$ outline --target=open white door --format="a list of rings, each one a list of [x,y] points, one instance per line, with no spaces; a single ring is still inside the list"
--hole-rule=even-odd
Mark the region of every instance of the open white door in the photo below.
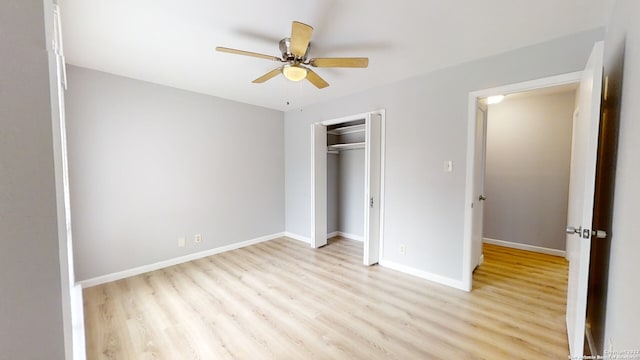
[[[567,255],[569,262],[569,272],[567,298],[567,329],[571,358],[577,358],[583,355],[585,328],[586,306],[588,283],[594,197],[601,95],[603,64],[603,42],[595,44],[580,82],[578,109],[577,115],[574,118],[568,216]]]
[[[314,124],[312,128],[312,137],[313,147],[311,163],[312,173],[312,227],[311,231],[312,235],[311,244],[312,248],[318,248],[327,244],[327,199],[326,195],[327,181],[327,131],[326,126],[319,124]]]
[[[364,227],[364,250],[363,261],[364,265],[371,265],[379,262],[380,250],[380,225],[381,183],[381,114],[369,114],[366,120],[365,161],[365,203],[364,218],[365,222]]]
[[[483,211],[485,196],[484,191],[486,148],[486,143],[487,109],[486,105],[479,103],[476,114],[476,132],[474,170],[474,183],[472,208],[473,214],[472,228],[471,265],[471,270],[475,269],[480,263],[482,252],[483,224]]]
[[[472,202],[473,220],[471,234],[471,270],[475,269],[480,264],[480,260],[482,256],[482,239],[484,211],[484,201],[486,197],[484,193],[484,181],[486,161],[487,135],[487,106],[478,101],[478,109],[476,112],[476,140],[475,145],[476,147],[473,174],[474,179],[473,184],[473,204]]]

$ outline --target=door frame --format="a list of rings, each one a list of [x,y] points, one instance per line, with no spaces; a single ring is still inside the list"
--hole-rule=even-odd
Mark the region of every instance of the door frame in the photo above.
[[[386,138],[385,134],[386,114],[385,108],[373,111],[337,118],[316,122],[311,124],[311,217],[311,247],[316,248],[318,243],[316,228],[317,224],[326,226],[327,223],[326,218],[327,214],[326,201],[316,201],[316,197],[327,197],[327,186],[316,188],[316,176],[326,175],[327,170],[325,161],[323,166],[315,161],[316,153],[323,150],[318,148],[315,139],[315,125],[328,126],[363,119],[368,123],[371,115],[379,115],[381,121],[380,132],[380,198],[378,204],[380,212],[379,229],[378,262],[382,260],[384,245],[384,233],[385,195],[385,154]],[[368,222],[366,220],[367,214],[365,211],[365,224],[363,224],[364,242],[369,241],[368,237],[369,233],[364,227]],[[365,185],[369,182],[369,174],[365,172]],[[365,186],[365,199],[368,199],[368,188]],[[363,262],[368,258],[370,254],[363,254]],[[316,209],[319,204],[321,208],[324,202],[324,211]],[[369,168],[368,164],[365,164],[365,168]],[[324,232],[326,235],[326,228]]]
[[[467,150],[466,163],[465,199],[464,206],[465,210],[464,219],[463,246],[462,279],[463,290],[472,291],[473,276],[472,241],[473,208],[472,207],[475,201],[473,194],[476,180],[474,175],[476,150],[476,133],[478,130],[476,126],[476,115],[478,99],[500,94],[505,95],[515,93],[580,82],[582,71],[569,73],[491,88],[484,89],[470,92],[468,98]],[[486,134],[482,135],[486,138]]]

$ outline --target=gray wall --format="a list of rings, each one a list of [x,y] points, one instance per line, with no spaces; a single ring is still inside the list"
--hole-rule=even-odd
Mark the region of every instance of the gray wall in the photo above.
[[[72,222],[77,280],[84,280],[284,231],[284,191],[283,116],[281,112],[143,82],[82,68],[70,66],[68,71],[67,120]],[[177,247],[178,237],[187,237],[187,247]],[[203,243],[194,245],[194,234],[203,234]]]
[[[364,181],[365,159],[365,153],[364,149],[354,149],[352,150],[342,151],[339,156],[339,213],[338,230],[344,233],[361,237],[364,235]]]
[[[49,81],[49,67],[46,49],[43,4],[41,0],[10,0],[0,2],[0,112],[0,240],[0,359],[61,359],[65,358],[62,314],[60,270],[52,134],[52,118]]]
[[[341,151],[340,154],[329,154],[327,165],[327,233],[339,232],[360,237],[364,236],[364,174],[365,156],[364,149],[353,149],[351,150]]]
[[[340,175],[339,167],[340,155],[336,154],[328,154],[327,161],[327,234],[330,234],[339,231],[339,212],[340,206],[339,187]]]
[[[488,106],[485,190],[488,199],[485,203],[483,237],[565,251],[565,231],[567,213],[572,134],[572,117],[575,106],[575,91],[546,95],[531,95],[524,97],[507,97],[502,103]]]
[[[594,30],[472,62],[459,65],[325,103],[307,107],[300,111],[293,111],[285,113],[286,231],[310,238],[311,223],[310,214],[310,123],[386,108],[386,144],[384,246],[383,259],[454,280],[462,280],[463,238],[468,96],[471,91],[571,72],[583,69],[594,42],[602,38],[603,30]],[[453,160],[454,173],[443,173],[444,160]],[[400,244],[406,245],[406,255],[401,255],[398,250]]]
[[[638,258],[640,251],[640,243],[637,230],[638,222],[638,204],[640,204],[640,162],[638,156],[640,152],[640,120],[640,64],[640,21],[640,3],[636,0],[618,0],[611,20],[608,27],[605,48],[605,70],[615,65],[621,57],[624,61],[624,80],[622,90],[622,100],[614,209],[613,228],[611,232],[611,252],[607,309],[606,339],[611,340],[614,350],[640,350],[640,339],[638,328],[640,317],[640,283],[638,276],[640,272],[640,262]],[[627,49],[622,51],[625,44]]]

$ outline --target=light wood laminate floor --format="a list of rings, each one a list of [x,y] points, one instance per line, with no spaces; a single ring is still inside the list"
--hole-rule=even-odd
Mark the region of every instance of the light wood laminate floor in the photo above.
[[[474,273],[474,290],[468,293],[433,283],[379,266],[367,267],[361,265],[362,243],[337,238],[323,248],[315,250],[298,241],[282,238],[84,290],[86,332],[88,359],[459,359],[566,359],[568,352],[565,324],[565,309],[567,262],[562,258],[489,245],[484,246],[485,262]]]

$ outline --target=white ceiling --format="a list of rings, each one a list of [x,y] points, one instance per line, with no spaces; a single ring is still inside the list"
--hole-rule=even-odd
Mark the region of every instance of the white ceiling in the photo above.
[[[456,64],[484,57],[604,25],[613,0],[398,0],[394,1],[342,0],[61,0],[61,7],[65,54],[68,63],[133,78],[285,111],[294,107],[309,105]],[[252,84],[252,80],[276,67],[280,64],[261,59],[216,52],[214,47],[222,46],[279,56],[278,40],[289,36],[293,19],[314,26],[310,57],[349,57],[369,56],[369,69],[315,69],[331,86],[320,91],[307,82],[292,83],[279,76],[263,84]]]

